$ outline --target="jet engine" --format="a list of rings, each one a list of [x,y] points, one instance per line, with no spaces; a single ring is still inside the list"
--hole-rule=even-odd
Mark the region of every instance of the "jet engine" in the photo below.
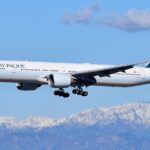
[[[49,77],[49,84],[51,87],[58,88],[62,88],[69,87],[72,83],[72,79],[70,75],[66,74],[51,74]]]
[[[16,84],[17,89],[24,91],[30,91],[35,90],[42,85],[35,84],[21,83],[17,83],[17,86]]]

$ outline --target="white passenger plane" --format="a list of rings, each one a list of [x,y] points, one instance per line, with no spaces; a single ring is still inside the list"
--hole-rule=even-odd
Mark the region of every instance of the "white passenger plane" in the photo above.
[[[146,67],[135,67],[135,66],[146,62],[124,65],[116,65],[118,66],[110,65],[105,65],[83,64],[60,63],[31,62],[25,61],[0,61],[0,82],[12,82],[17,83],[16,87],[20,90],[35,90],[42,85],[48,85],[51,87],[60,89],[54,92],[54,95],[65,97],[69,97],[69,93],[65,93],[64,89],[70,86],[73,87],[73,93],[78,95],[87,96],[89,92],[83,91],[82,87],[93,86],[108,86],[125,87],[141,85],[150,83],[150,64],[148,61]]]

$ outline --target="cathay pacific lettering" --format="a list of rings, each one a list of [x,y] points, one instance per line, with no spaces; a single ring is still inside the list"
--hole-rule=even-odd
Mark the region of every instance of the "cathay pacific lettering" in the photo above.
[[[25,68],[24,65],[25,64],[0,64],[0,67],[3,68]]]
[[[0,82],[12,82],[17,83],[16,87],[20,90],[26,91],[31,90],[35,90],[39,87],[43,85],[47,85],[52,88],[56,88],[59,90],[54,91],[54,95],[64,97],[68,97],[71,95],[68,93],[66,93],[64,89],[68,87],[73,87],[72,93],[77,95],[86,96],[88,95],[88,92],[83,90],[83,87],[94,86],[104,86],[123,87],[136,86],[150,83],[150,64],[148,61],[146,67],[137,67],[135,66],[146,62],[137,63],[133,64],[121,65],[105,65],[87,64],[83,64],[61,63],[53,63],[39,62],[17,61],[0,61]]]

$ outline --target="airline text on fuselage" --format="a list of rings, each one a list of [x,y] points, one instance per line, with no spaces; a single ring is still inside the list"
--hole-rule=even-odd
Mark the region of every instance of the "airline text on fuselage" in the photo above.
[[[0,68],[18,68],[22,69],[25,68],[24,64],[0,64]]]

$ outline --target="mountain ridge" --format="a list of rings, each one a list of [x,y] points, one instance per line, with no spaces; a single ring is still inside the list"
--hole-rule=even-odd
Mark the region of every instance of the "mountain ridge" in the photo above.
[[[66,150],[102,150],[126,150],[130,149],[135,150],[150,150],[150,103],[129,103],[123,105],[85,110],[70,116],[58,119],[42,117],[37,117],[31,116],[25,119],[20,120],[12,117],[0,117],[0,150],[27,150],[59,150],[57,149]]]
[[[52,127],[65,124],[72,124],[74,123],[89,126],[96,124],[99,124],[104,126],[113,123],[117,122],[117,120],[128,122],[137,123],[135,124],[143,125],[147,127],[150,127],[150,103],[142,103],[137,102],[135,103],[130,103],[116,106],[106,107],[100,107],[95,109],[91,109],[85,110],[67,117],[56,119],[55,118],[43,117],[31,116],[25,119],[19,119],[21,120],[11,117],[0,117],[0,125],[4,125],[8,128],[23,128],[27,127],[38,128],[43,128]]]

